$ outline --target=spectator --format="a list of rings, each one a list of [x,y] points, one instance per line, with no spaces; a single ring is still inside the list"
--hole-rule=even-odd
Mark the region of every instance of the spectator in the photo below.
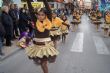
[[[19,18],[19,26],[20,34],[26,30],[26,26],[28,25],[28,20],[27,16],[26,11],[25,9],[21,8]]]
[[[18,30],[19,19],[19,15],[20,11],[16,3],[15,5],[15,14],[17,18],[17,19],[16,23],[17,27]],[[17,29],[17,34],[16,36],[19,36],[18,31]]]
[[[60,12],[60,9],[57,9],[57,13],[59,16]]]
[[[29,28],[30,34],[33,30],[33,28],[31,22],[32,22],[29,11],[27,10],[26,10],[27,22],[27,23],[26,27]]]
[[[9,14],[11,17],[13,21],[13,39],[16,39],[16,36],[18,36],[18,28],[17,23],[18,17],[16,13],[16,10],[14,4],[11,4],[10,7]]]
[[[1,21],[3,25],[6,32],[6,36],[5,34],[6,40],[6,46],[11,46],[12,45],[11,41],[13,33],[13,22],[11,17],[10,16],[8,12],[9,12],[9,10],[8,6],[3,6],[2,8]]]
[[[18,21],[19,17],[19,9],[16,3],[15,6],[15,13]]]

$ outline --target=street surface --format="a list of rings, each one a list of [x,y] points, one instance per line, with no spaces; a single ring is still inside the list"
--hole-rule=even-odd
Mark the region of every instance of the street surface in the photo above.
[[[110,38],[104,38],[103,34],[103,30],[101,28],[98,33],[95,29],[95,27],[90,21],[86,15],[83,15],[82,18],[82,22],[83,23],[79,24],[78,30],[76,32],[72,32],[70,31],[68,36],[67,37],[66,43],[58,42],[58,49],[60,52],[60,53],[57,58],[56,62],[52,64],[49,64],[49,73],[110,73]],[[33,61],[28,59],[27,55],[25,54],[25,50],[18,50],[18,51],[9,57],[3,60],[0,64],[0,73],[43,73],[40,67],[41,66],[36,66],[33,62]],[[69,17],[70,22],[71,21],[71,17]]]

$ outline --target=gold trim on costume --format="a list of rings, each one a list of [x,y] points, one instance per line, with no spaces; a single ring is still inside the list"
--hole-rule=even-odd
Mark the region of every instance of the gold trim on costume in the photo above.
[[[37,42],[46,42],[51,41],[51,38],[34,38],[33,40]]]
[[[57,51],[58,50],[54,48],[54,46],[53,42],[46,42],[46,44],[41,46],[42,45],[34,45],[34,44],[29,46],[29,47],[26,48],[26,54],[31,58],[38,58],[36,57],[40,58],[43,58],[45,55],[47,57],[52,56],[56,56],[60,53]]]

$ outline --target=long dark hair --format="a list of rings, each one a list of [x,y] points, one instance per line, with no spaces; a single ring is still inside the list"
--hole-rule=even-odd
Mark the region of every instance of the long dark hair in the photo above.
[[[41,8],[39,12],[38,10],[38,14],[40,12],[42,12],[47,15],[46,9],[45,8]]]
[[[41,8],[38,12],[38,14],[41,12],[45,14],[47,18],[51,21],[51,19],[49,18],[47,10],[45,8]]]
[[[23,11],[23,8],[20,8],[20,15]]]

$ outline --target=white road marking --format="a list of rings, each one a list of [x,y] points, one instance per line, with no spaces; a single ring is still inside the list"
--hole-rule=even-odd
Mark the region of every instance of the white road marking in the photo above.
[[[110,53],[107,47],[103,41],[102,38],[95,36],[93,38],[96,48],[98,54],[110,55]]]
[[[84,37],[84,33],[80,32],[81,33],[78,33],[73,43],[72,47],[70,51],[73,52],[79,52],[79,53],[83,52],[83,43]]]

